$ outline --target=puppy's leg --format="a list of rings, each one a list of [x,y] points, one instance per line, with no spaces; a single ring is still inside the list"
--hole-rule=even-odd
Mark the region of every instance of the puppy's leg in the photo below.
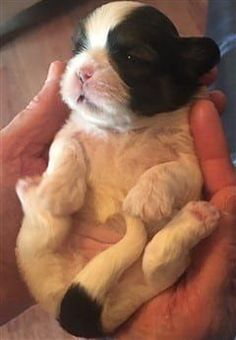
[[[127,228],[126,233],[122,240],[101,253],[90,261],[74,279],[71,286],[68,290],[63,299],[61,305],[59,320],[62,327],[74,335],[85,337],[93,337],[102,336],[106,332],[102,320],[102,313],[105,301],[112,287],[117,281],[123,272],[135,262],[141,254],[146,244],[146,232],[143,223],[138,219],[126,216],[126,224]]]
[[[189,202],[161,231],[156,234],[147,246],[143,258],[143,268],[144,274],[148,282],[156,288],[156,294],[172,285],[183,273],[187,267],[190,261],[190,251],[200,240],[210,235],[215,228],[216,228],[219,217],[219,213],[212,205],[207,202]]]
[[[127,272],[121,282],[118,282],[111,291],[107,297],[104,303],[104,307],[102,313],[102,322],[103,326],[107,333],[111,333],[115,330],[126,321],[141,306],[146,302],[156,295],[156,290],[154,286],[146,282],[142,271],[141,264],[140,260],[137,264],[139,268],[133,273],[132,269],[130,274],[127,270]],[[139,280],[137,280],[137,270],[139,271]]]
[[[17,188],[17,192],[22,204],[25,216],[17,239],[16,254],[19,268],[23,275],[24,279],[36,301],[40,303],[46,310],[56,316],[60,301],[65,292],[67,285],[65,277],[65,268],[67,268],[57,250],[65,238],[70,228],[70,217],[57,217],[46,210],[42,205],[42,201],[38,194],[41,178],[28,178],[18,181]]]
[[[131,189],[123,203],[124,210],[134,216],[140,217],[141,219],[149,224],[154,224],[156,227],[166,223],[166,218],[171,218],[180,207],[184,206],[188,201],[198,199],[200,195],[202,181],[201,178],[201,174],[197,165],[194,160],[179,159],[179,160],[161,164],[148,169],[139,179],[136,185]]]
[[[83,203],[86,190],[86,164],[82,148],[78,141],[74,137],[68,138],[59,135],[52,144],[49,155],[49,163],[47,169],[43,175],[38,191],[39,198],[40,196],[44,207],[56,215],[64,215],[71,214],[79,210]]]
[[[122,282],[117,284],[108,296],[105,302],[102,317],[104,327],[108,332],[112,332],[125,321],[144,303],[175,283],[177,279],[181,276],[187,267],[190,261],[190,250],[202,239],[208,236],[216,227],[219,216],[218,211],[206,202],[190,202],[159,232],[155,236],[145,249],[143,259],[139,266],[143,268],[142,272],[143,278],[139,273],[139,279],[137,283],[132,277],[132,271]],[[141,269],[138,269],[140,273]]]

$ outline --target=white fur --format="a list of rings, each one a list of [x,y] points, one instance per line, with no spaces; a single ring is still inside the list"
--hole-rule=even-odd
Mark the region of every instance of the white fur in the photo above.
[[[117,130],[123,130],[128,128],[131,120],[134,119],[134,114],[127,106],[129,97],[127,85],[122,81],[110,63],[107,53],[108,52],[95,49],[92,49],[87,52],[83,52],[73,58],[69,62],[61,83],[61,91],[63,100],[75,111],[77,116],[90,123],[94,126],[99,126],[102,128],[117,128]],[[78,78],[78,74],[83,66],[91,66],[94,70],[94,76],[82,87]],[[92,107],[84,103],[78,103],[78,98],[81,94],[85,94],[92,103],[96,103],[96,106]]]
[[[109,30],[116,26],[120,22],[136,7],[142,6],[142,4],[138,2],[128,1],[117,1],[119,2],[109,3],[109,5],[103,5],[93,12],[87,25],[87,29],[89,40],[89,48],[104,48],[106,43]]]

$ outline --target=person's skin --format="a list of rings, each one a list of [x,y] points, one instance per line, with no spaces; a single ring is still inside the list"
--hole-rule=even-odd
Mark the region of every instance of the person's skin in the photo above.
[[[17,269],[15,254],[15,250],[16,238],[21,224],[22,216],[22,212],[20,204],[15,191],[15,184],[19,178],[41,174],[46,169],[47,161],[47,152],[50,144],[53,138],[64,122],[69,112],[61,101],[59,93],[59,79],[64,70],[64,63],[58,62],[51,65],[46,83],[41,91],[33,100],[26,109],[19,113],[11,123],[6,128],[1,131],[1,145],[0,154],[1,174],[0,195],[1,209],[0,213],[1,231],[0,237],[1,245],[0,272],[1,283],[0,284],[0,324],[6,322],[17,315],[30,306],[33,302],[24,284],[21,279]]]
[[[222,94],[215,92],[210,95],[209,100],[200,100],[193,106],[190,116],[190,123],[202,169],[208,194],[212,201],[222,212],[222,216],[218,230],[210,237],[195,248],[191,267],[176,285],[157,297],[140,309],[135,315],[120,331],[116,336],[125,339],[162,339],[192,339],[231,339],[236,331],[235,317],[236,313],[236,261],[236,178],[230,163],[217,111],[222,111],[224,106],[224,98]],[[21,177],[41,174],[46,167],[47,161],[46,155],[50,144],[56,132],[64,122],[68,112],[60,100],[58,93],[60,77],[64,69],[64,63],[56,62],[50,67],[50,77],[37,99],[29,107],[16,117],[13,121],[2,133],[2,147],[0,159],[3,169],[0,198],[2,203],[1,210],[1,284],[0,288],[1,300],[0,311],[1,323],[6,322],[30,306],[33,302],[18,274],[14,252],[16,237],[20,227],[22,215],[20,204],[15,193],[15,183]],[[89,257],[99,249],[103,249],[111,242],[115,242],[117,236],[104,232],[97,236],[97,241],[89,238],[90,228],[83,241],[83,253]],[[215,77],[213,72],[204,79],[204,83],[210,83]]]

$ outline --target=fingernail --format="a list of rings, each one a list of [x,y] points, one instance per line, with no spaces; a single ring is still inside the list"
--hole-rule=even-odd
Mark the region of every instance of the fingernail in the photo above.
[[[236,189],[233,195],[232,193],[227,199],[225,203],[225,211],[231,214],[236,214]]]
[[[236,187],[234,186],[229,186],[222,189],[217,193],[214,196],[211,201],[213,202],[215,206],[221,210],[222,212],[235,215],[236,213]]]
[[[47,76],[46,82],[53,80],[55,77],[55,72],[56,66],[54,62],[50,64]]]
[[[55,61],[50,64],[46,80],[46,82],[54,80],[58,78],[58,65],[61,65],[61,62],[59,61]]]

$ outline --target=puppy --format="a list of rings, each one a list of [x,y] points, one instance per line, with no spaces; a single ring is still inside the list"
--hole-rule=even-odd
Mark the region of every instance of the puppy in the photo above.
[[[57,135],[51,147],[47,169],[41,178],[30,178],[19,180],[17,190],[25,215],[18,237],[16,250],[19,267],[24,279],[36,301],[57,318],[62,327],[73,335],[85,337],[98,337],[111,333],[134,313],[142,304],[172,285],[183,273],[189,264],[191,249],[202,239],[208,236],[216,226],[219,213],[206,202],[199,201],[201,192],[202,180],[189,129],[188,113],[192,100],[198,96],[200,90],[199,77],[210,70],[219,60],[219,50],[214,42],[207,38],[181,38],[171,21],[158,10],[137,2],[124,1],[107,4],[97,9],[81,22],[74,38],[74,57],[69,61],[61,83],[61,92],[63,99],[72,110],[69,120]],[[120,230],[125,226],[125,232],[121,240],[96,256],[87,263],[81,255],[79,246],[73,260],[69,260],[63,251],[66,238],[71,234],[71,216],[75,212],[78,216],[81,228],[93,225],[96,233],[100,224],[108,226],[113,221]]]

